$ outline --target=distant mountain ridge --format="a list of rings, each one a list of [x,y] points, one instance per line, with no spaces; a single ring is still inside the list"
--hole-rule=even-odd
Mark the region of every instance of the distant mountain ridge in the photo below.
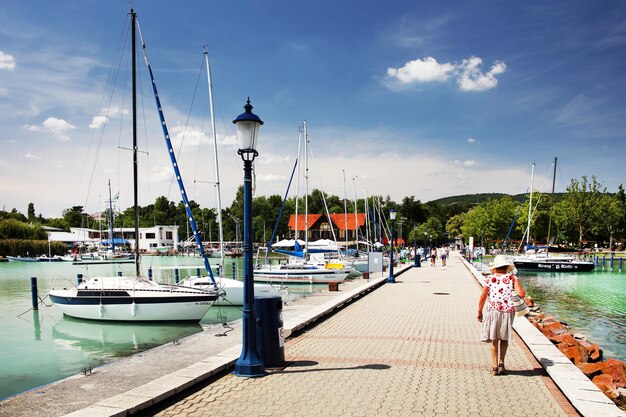
[[[469,194],[456,196],[446,197],[430,201],[428,203],[435,203],[442,206],[451,206],[456,205],[467,206],[476,205],[491,199],[499,199],[507,195],[511,197],[513,201],[521,202],[526,194],[509,195],[502,193],[480,193],[478,194]],[[554,198],[555,202],[560,201],[565,193],[555,193]],[[543,193],[544,198],[551,195],[548,193]]]

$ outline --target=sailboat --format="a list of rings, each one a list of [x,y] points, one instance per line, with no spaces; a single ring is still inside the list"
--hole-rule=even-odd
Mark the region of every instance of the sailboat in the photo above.
[[[158,321],[183,321],[200,322],[218,296],[216,291],[210,291],[173,285],[158,284],[140,275],[138,208],[137,118],[136,99],[136,29],[138,25],[135,11],[131,9],[132,74],[133,132],[133,166],[135,221],[135,275],[129,277],[119,276],[92,277],[80,283],[74,288],[52,289],[49,293],[50,298],[61,310],[65,315],[77,318],[94,320],[143,322]],[[144,43],[142,38],[144,56],[152,81],[162,126],[185,206],[189,206],[168,135],[151,68],[148,62]],[[188,215],[192,210],[188,209]]]
[[[594,262],[578,259],[572,256],[555,256],[548,254],[549,246],[535,246],[531,244],[531,229],[533,188],[535,164],[533,162],[531,173],[530,196],[529,204],[528,221],[526,231],[526,243],[525,248],[526,254],[522,256],[517,256],[512,259],[516,268],[520,270],[548,271],[555,272],[583,272],[592,271],[595,267]],[[556,174],[556,157],[554,161],[553,182],[553,193],[554,191],[554,178]]]
[[[216,300],[215,305],[223,305],[228,306],[233,305],[238,306],[244,304],[243,292],[244,282],[224,277],[225,269],[225,255],[224,246],[220,180],[219,169],[219,163],[213,101],[212,82],[210,66],[208,58],[208,53],[205,47],[204,55],[204,59],[207,72],[209,101],[213,136],[213,149],[215,182],[217,201],[217,221],[219,225],[219,251],[220,261],[218,271],[218,276],[215,278],[220,297]],[[209,289],[214,285],[209,277],[199,276],[190,276],[181,281],[180,285],[195,288]],[[278,286],[269,284],[260,284],[258,283],[254,285],[254,292],[256,296],[280,296],[287,292]]]
[[[267,264],[259,266],[254,270],[254,280],[262,282],[301,283],[314,283],[343,282],[354,269],[334,260],[327,260],[325,253],[339,253],[336,242],[332,241],[317,242],[317,244],[308,242],[309,226],[308,201],[308,143],[306,120],[303,124],[305,167],[305,213],[303,218],[304,222],[304,245],[297,239],[299,218],[296,207],[295,225],[295,238],[292,242],[287,240],[275,243],[270,247],[274,252],[288,255],[288,263],[279,265]]]

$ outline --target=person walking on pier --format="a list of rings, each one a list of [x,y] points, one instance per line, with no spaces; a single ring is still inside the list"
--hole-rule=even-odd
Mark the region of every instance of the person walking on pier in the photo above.
[[[524,297],[525,292],[519,281],[514,274],[515,266],[503,255],[497,255],[494,260],[490,275],[485,278],[485,285],[478,302],[478,321],[482,323],[481,341],[491,343],[492,375],[503,375],[506,371],[504,363],[509,341],[513,339],[513,331],[512,326],[515,315],[515,311],[512,299],[513,288],[520,297]],[[483,318],[483,309],[487,302],[487,311]]]
[[[431,256],[431,266],[433,266],[433,268],[436,264],[437,253],[437,249],[435,248],[434,247],[431,251],[430,258]]]
[[[445,267],[447,262],[447,250],[445,246],[443,248],[442,246],[441,255],[442,267]]]

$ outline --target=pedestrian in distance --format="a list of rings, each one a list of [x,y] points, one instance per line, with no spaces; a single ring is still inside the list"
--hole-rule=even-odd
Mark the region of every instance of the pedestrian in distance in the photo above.
[[[515,310],[512,299],[513,288],[520,297],[525,297],[525,292],[520,282],[514,274],[515,269],[514,264],[503,255],[499,255],[494,258],[493,264],[490,268],[491,274],[485,278],[485,284],[478,303],[478,321],[482,323],[481,342],[491,343],[492,375],[503,375],[506,371],[504,363],[509,341],[513,339],[513,331],[512,326],[515,315]],[[483,307],[487,304],[486,312],[483,317]]]
[[[437,249],[435,248],[433,248],[431,252],[431,266],[433,266],[433,268],[436,264],[437,253]]]
[[[447,263],[447,251],[446,247],[443,247],[441,251],[441,255],[442,267],[445,267]]]

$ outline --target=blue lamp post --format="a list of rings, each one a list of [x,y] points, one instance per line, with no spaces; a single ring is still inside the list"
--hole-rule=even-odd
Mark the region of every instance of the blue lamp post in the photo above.
[[[428,258],[427,257],[426,251],[427,253],[427,238],[428,234],[425,230],[424,233],[424,239],[423,254],[425,262]]]
[[[395,283],[394,270],[394,256],[393,258],[394,250],[394,235],[393,222],[396,217],[396,211],[392,208],[389,213],[390,217],[390,233],[391,237],[390,244],[390,260],[389,275],[386,281],[388,283]]]
[[[252,162],[258,154],[256,150],[259,128],[264,122],[256,115],[251,112],[253,107],[248,99],[244,107],[245,111],[232,122],[236,125],[239,144],[238,152],[244,163],[244,202],[244,268],[243,343],[241,354],[235,364],[234,374],[241,377],[258,377],[266,375],[265,369],[256,348],[256,326],[254,314],[253,252],[252,241]]]

